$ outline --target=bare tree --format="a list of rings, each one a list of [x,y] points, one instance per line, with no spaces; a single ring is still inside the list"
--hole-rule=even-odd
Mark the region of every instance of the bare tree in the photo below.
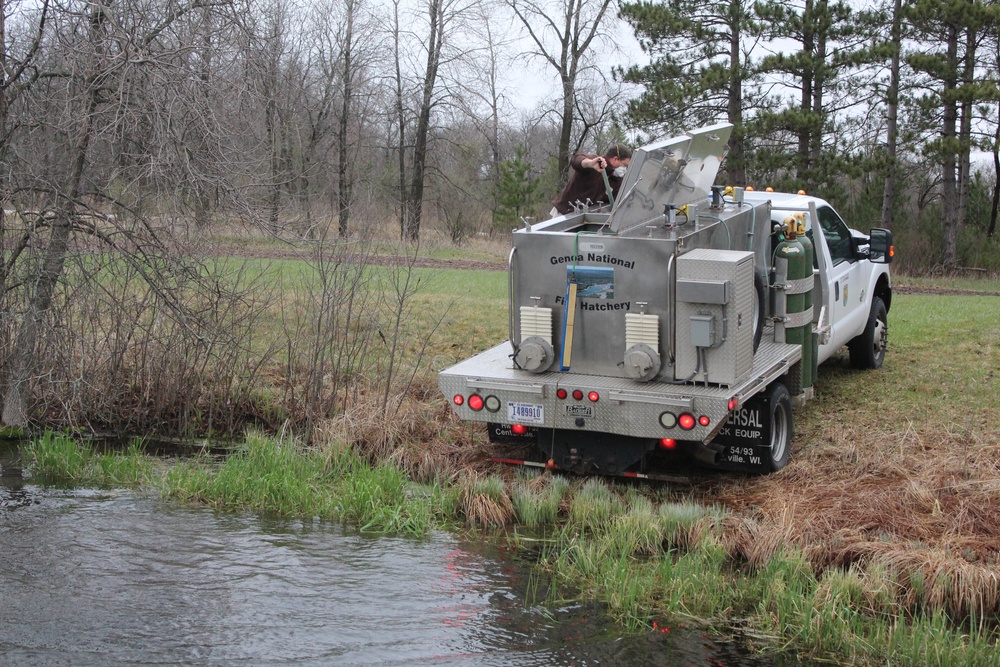
[[[512,83],[504,76],[513,65],[512,56],[508,51],[512,43],[511,36],[496,28],[498,10],[493,6],[484,3],[473,9],[475,21],[472,27],[472,38],[480,44],[481,48],[467,52],[463,68],[468,75],[455,82],[461,94],[457,95],[454,103],[461,115],[461,122],[471,123],[482,142],[487,159],[488,176],[495,192],[499,182],[499,164],[504,158],[501,134],[509,124],[514,110],[508,87]],[[495,203],[491,201],[489,207],[492,211]]]
[[[412,242],[419,240],[427,162],[427,149],[432,113],[436,104],[435,94],[447,28],[453,17],[452,11],[455,4],[453,0],[426,0],[428,34],[425,41],[426,58],[417,123],[415,131],[410,184],[406,197],[406,210],[404,238]]]
[[[124,127],[132,91],[128,89],[130,78],[162,61],[157,58],[163,50],[173,48],[170,27],[200,7],[225,4],[208,0],[195,0],[151,9],[134,2],[122,2],[113,8],[97,3],[65,3],[52,19],[51,50],[38,76],[47,82],[50,105],[26,110],[51,125],[53,141],[58,148],[49,165],[40,164],[34,176],[26,175],[28,189],[38,194],[43,210],[27,217],[35,222],[27,228],[39,250],[38,262],[29,268],[25,311],[17,328],[4,377],[3,423],[13,426],[25,426],[28,420],[25,390],[37,364],[38,343],[76,234],[84,231],[108,242],[115,249],[123,244],[96,224],[92,215],[84,215],[92,201],[108,197],[108,189],[98,189],[85,177],[94,144],[112,142]],[[156,283],[157,275],[154,245],[132,245],[132,253],[123,253],[123,259],[133,264],[167,307],[179,313],[185,309],[177,292]],[[148,234],[143,243],[155,244],[157,236]],[[44,96],[34,104],[46,105]]]
[[[562,179],[568,173],[574,122],[577,118],[577,91],[581,75],[592,63],[595,56],[591,48],[604,37],[605,23],[613,0],[505,0],[527,32],[534,47],[534,55],[540,57],[557,73],[561,88],[561,104],[558,113],[560,130],[557,156]]]

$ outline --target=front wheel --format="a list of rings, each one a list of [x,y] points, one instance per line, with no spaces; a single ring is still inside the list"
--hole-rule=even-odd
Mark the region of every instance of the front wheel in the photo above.
[[[767,394],[766,400],[769,431],[769,440],[770,446],[767,461],[768,472],[775,472],[785,467],[788,463],[791,456],[793,431],[793,419],[791,399],[788,389],[781,382],[775,382],[766,390]]]
[[[887,311],[881,298],[874,297],[866,326],[863,332],[849,342],[848,346],[851,366],[857,369],[877,369],[882,366],[884,359],[888,340]]]

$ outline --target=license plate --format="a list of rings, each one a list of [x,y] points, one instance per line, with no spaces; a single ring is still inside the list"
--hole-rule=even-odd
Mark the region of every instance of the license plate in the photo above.
[[[514,422],[523,423],[540,424],[544,423],[544,416],[543,405],[539,404],[534,404],[514,402],[508,402],[507,407],[507,415],[509,420]]]

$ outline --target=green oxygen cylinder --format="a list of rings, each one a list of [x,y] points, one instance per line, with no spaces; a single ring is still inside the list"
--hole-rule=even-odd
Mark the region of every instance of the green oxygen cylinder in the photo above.
[[[806,291],[803,287],[806,278],[812,279],[811,260],[808,264],[805,250],[797,235],[797,222],[793,215],[785,219],[785,238],[775,250],[775,257],[785,259],[787,263],[786,285],[784,290],[786,302],[785,309],[785,342],[802,346],[802,386],[806,387],[806,377],[808,365],[807,349],[811,350],[811,315],[806,322],[807,311],[805,305]]]
[[[807,344],[803,345],[803,379],[802,384],[803,388],[812,387],[815,381],[817,371],[818,345],[818,336],[814,331],[811,323],[813,312],[813,291],[814,247],[812,242],[805,233],[805,216],[801,213],[795,215],[797,227],[797,238],[802,245],[806,255],[806,263],[808,267],[809,279],[803,286],[804,291],[804,311],[809,313],[810,322],[806,335]]]

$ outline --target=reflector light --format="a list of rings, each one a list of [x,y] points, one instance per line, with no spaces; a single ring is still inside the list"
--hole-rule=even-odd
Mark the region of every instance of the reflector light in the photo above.
[[[485,398],[484,404],[487,410],[491,412],[496,412],[500,410],[501,404],[500,399],[494,395],[490,395]]]
[[[702,426],[708,426],[710,423],[710,419],[707,415],[703,415],[698,418],[698,423]]]
[[[581,390],[577,389],[572,392],[572,395],[575,400],[582,400],[583,398],[583,393]]]
[[[556,394],[559,399],[563,399],[567,398],[568,394],[569,393],[565,390],[566,389],[561,388],[557,389]]]
[[[663,412],[659,417],[660,422],[663,427],[669,429],[674,428],[677,424],[677,416],[670,412]]]
[[[690,430],[695,427],[696,423],[694,416],[688,413],[682,413],[678,419],[678,423],[681,428],[685,430]]]
[[[660,447],[667,449],[675,449],[677,445],[677,441],[672,438],[662,438],[659,442]]]
[[[513,424],[511,427],[511,432],[517,435],[522,435],[526,434],[528,429],[525,425],[519,424]]]
[[[894,246],[891,245],[889,248],[889,255],[892,259],[895,255],[895,253]]]
[[[599,401],[599,396],[598,392],[594,391],[590,391],[592,392],[589,392],[588,397],[591,402],[595,402]]]
[[[462,395],[458,394],[453,397],[453,403],[458,406],[460,406],[464,404],[464,398]]]
[[[735,410],[738,407],[739,403],[738,397],[734,397],[729,400],[728,405],[728,410],[731,411]]]
[[[468,402],[468,406],[474,411],[480,411],[484,406],[484,402],[482,397],[477,394],[469,395]]]

